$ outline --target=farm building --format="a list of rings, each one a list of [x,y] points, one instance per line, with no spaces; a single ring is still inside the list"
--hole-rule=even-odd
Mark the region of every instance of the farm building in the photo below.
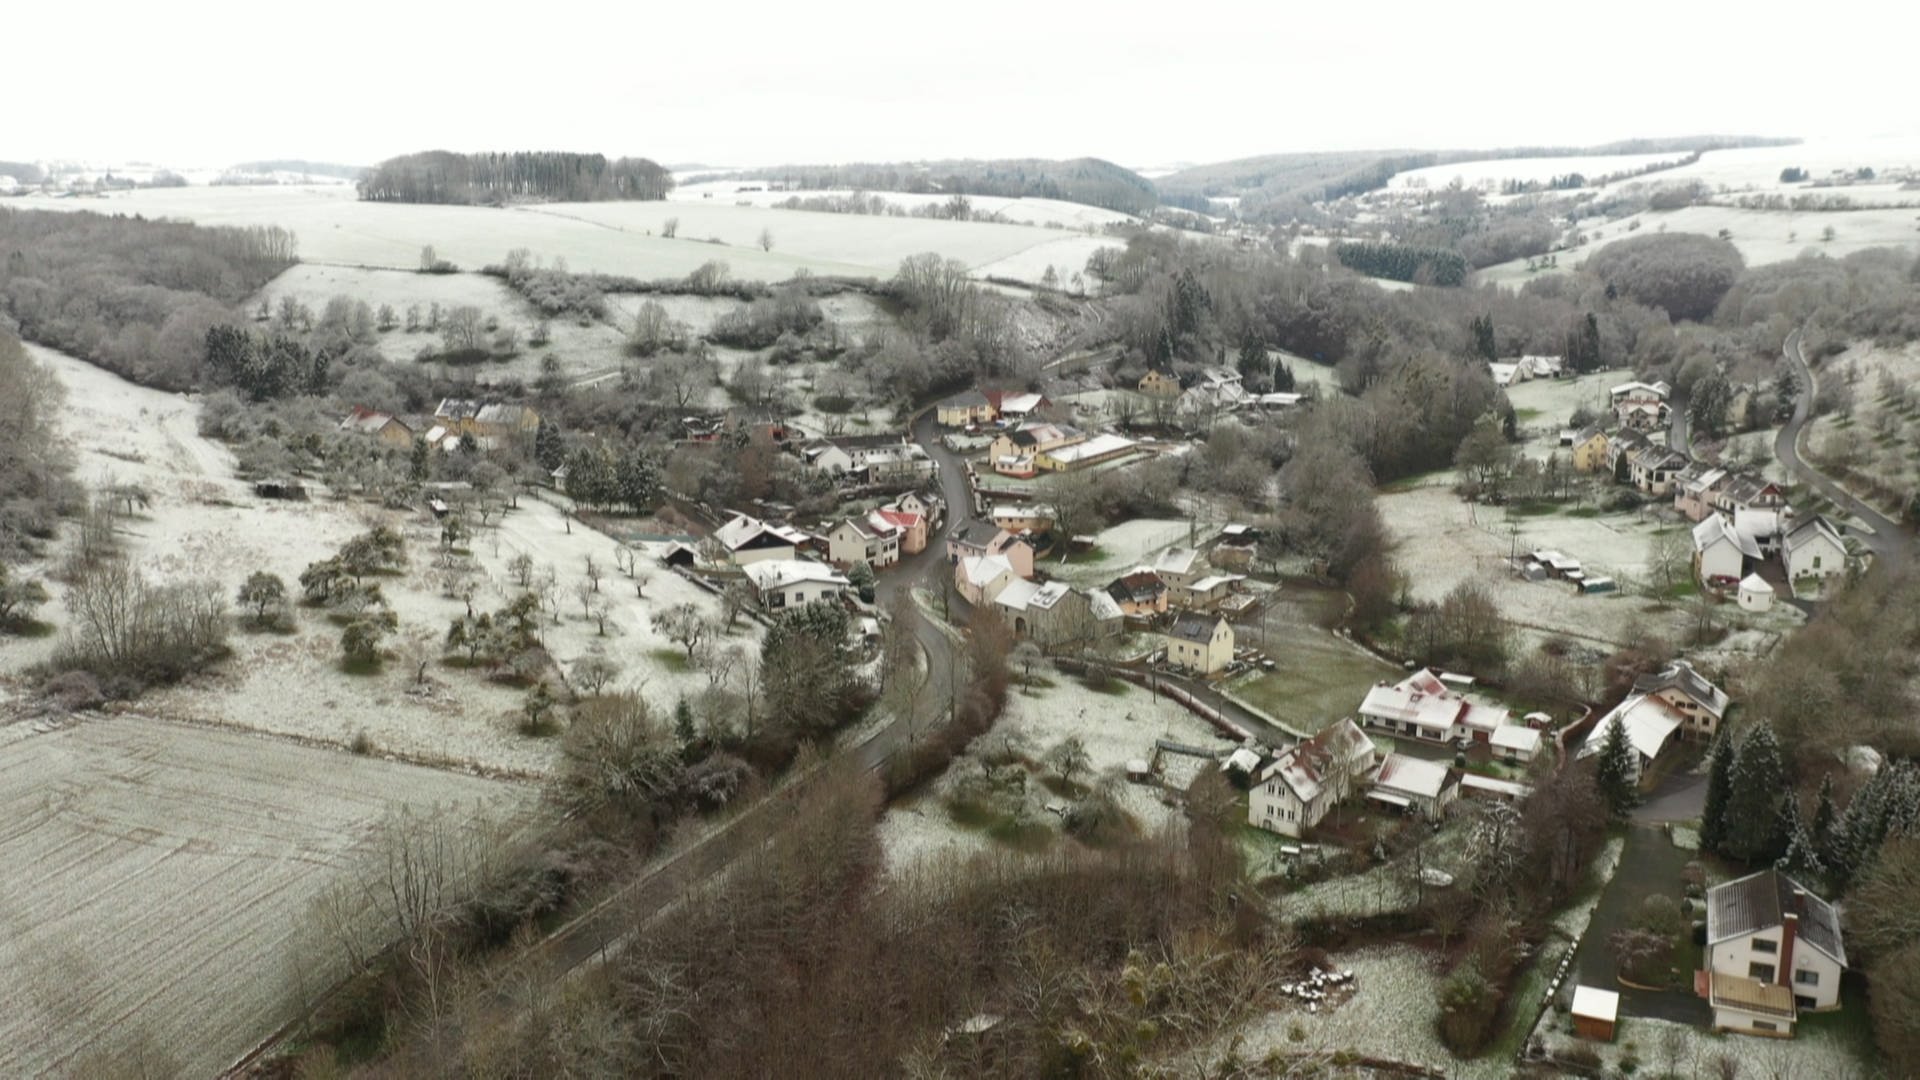
[[[398,449],[410,448],[414,439],[414,430],[402,420],[390,414],[355,406],[338,426],[341,431],[353,434],[371,436],[383,445]]]
[[[1575,988],[1571,1008],[1571,1013],[1575,1034],[1581,1038],[1610,1042],[1614,1039],[1618,1018],[1620,994],[1615,991],[1580,985]]]
[[[1151,397],[1166,399],[1179,398],[1182,389],[1178,380],[1172,373],[1158,369],[1151,369],[1142,376],[1137,385],[1139,392]]]
[[[1136,452],[1138,443],[1123,436],[1109,433],[1097,435],[1082,441],[1049,450],[1037,451],[1032,457],[1033,464],[1040,470],[1057,472],[1070,471],[1115,460]]]
[[[1604,746],[1608,731],[1615,726],[1623,727],[1632,751],[1632,774],[1637,780],[1672,743],[1673,737],[1683,726],[1685,717],[1660,696],[1636,690],[1600,721],[1588,735],[1575,756],[1582,759],[1598,754]]]
[[[1057,580],[1043,585],[1022,579],[1007,581],[992,601],[993,606],[1016,637],[1050,648],[1071,643],[1090,641],[1118,628],[1116,620],[1100,618],[1089,596]]]
[[[1488,743],[1493,733],[1508,724],[1509,712],[1505,709],[1473,702],[1432,669],[1420,669],[1398,684],[1380,683],[1369,689],[1359,708],[1361,723],[1437,743],[1469,738]]]
[[[1539,752],[1543,739],[1541,731],[1522,724],[1504,724],[1492,730],[1488,740],[1495,756],[1511,764],[1530,763]]]
[[[799,548],[809,543],[811,538],[798,530],[787,526],[776,526],[742,513],[736,513],[731,519],[714,532],[714,538],[728,552],[730,560],[737,565],[744,566],[761,560],[780,559],[791,560],[796,558]]]
[[[1375,801],[1427,817],[1436,817],[1458,796],[1459,789],[1447,765],[1398,753],[1387,754],[1374,778],[1367,797]]]

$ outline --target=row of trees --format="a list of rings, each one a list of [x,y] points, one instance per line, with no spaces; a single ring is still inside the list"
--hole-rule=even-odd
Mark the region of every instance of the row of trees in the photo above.
[[[1465,258],[1457,252],[1444,249],[1383,242],[1357,242],[1337,244],[1333,252],[1342,265],[1368,276],[1439,286],[1458,286],[1464,284],[1469,268]]]
[[[529,200],[584,201],[664,199],[674,183],[669,172],[648,158],[607,159],[604,155],[560,152],[462,153],[430,151],[391,158],[370,170],[357,186],[362,199],[372,201],[455,204],[499,204]]]

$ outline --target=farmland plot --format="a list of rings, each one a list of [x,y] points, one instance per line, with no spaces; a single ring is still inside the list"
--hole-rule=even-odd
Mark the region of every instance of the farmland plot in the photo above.
[[[970,195],[966,197],[977,214],[998,214],[1015,223],[1076,229],[1097,228],[1113,223],[1138,222],[1134,215],[1084,204],[1040,198]],[[669,195],[669,201],[736,205],[745,203],[758,207],[774,207],[793,198],[805,199],[850,196],[853,189],[794,191],[790,190],[766,190],[764,181],[701,181],[678,185]],[[951,195],[886,191],[864,191],[860,193],[876,197],[910,211],[926,206],[948,204]],[[740,191],[741,187],[761,187],[760,191]]]
[[[1388,182],[1389,189],[1442,189],[1457,180],[1466,188],[1489,188],[1496,192],[1505,181],[1546,183],[1552,177],[1578,173],[1590,178],[1642,169],[1652,165],[1680,161],[1687,156],[1685,152],[1674,151],[1666,153],[1522,158],[1470,161],[1431,166],[1397,173]]]
[[[285,1019],[296,993],[311,993],[341,972],[315,954],[300,955],[309,904],[365,848],[372,826],[403,807],[467,819],[511,815],[530,802],[532,789],[248,736],[119,715],[6,742],[0,761],[0,937],[0,1075],[128,1075],[138,1060],[156,1075],[212,1075],[229,1064]]]

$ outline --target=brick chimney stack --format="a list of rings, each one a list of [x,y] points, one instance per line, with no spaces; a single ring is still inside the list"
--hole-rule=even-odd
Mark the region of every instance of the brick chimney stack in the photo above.
[[[1798,934],[1799,913],[1804,907],[1804,891],[1795,887],[1790,898],[1791,909],[1783,913],[1782,942],[1779,967],[1777,973],[1777,983],[1791,990],[1793,961]]]

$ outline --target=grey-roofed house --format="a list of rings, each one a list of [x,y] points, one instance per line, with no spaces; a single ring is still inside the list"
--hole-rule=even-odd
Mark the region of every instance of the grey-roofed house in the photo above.
[[[1703,991],[1711,1002],[1715,1030],[1791,1037],[1800,1012],[1838,1009],[1841,976],[1848,966],[1836,909],[1789,875],[1769,869],[1713,887],[1707,893],[1707,969],[1699,974]]]

